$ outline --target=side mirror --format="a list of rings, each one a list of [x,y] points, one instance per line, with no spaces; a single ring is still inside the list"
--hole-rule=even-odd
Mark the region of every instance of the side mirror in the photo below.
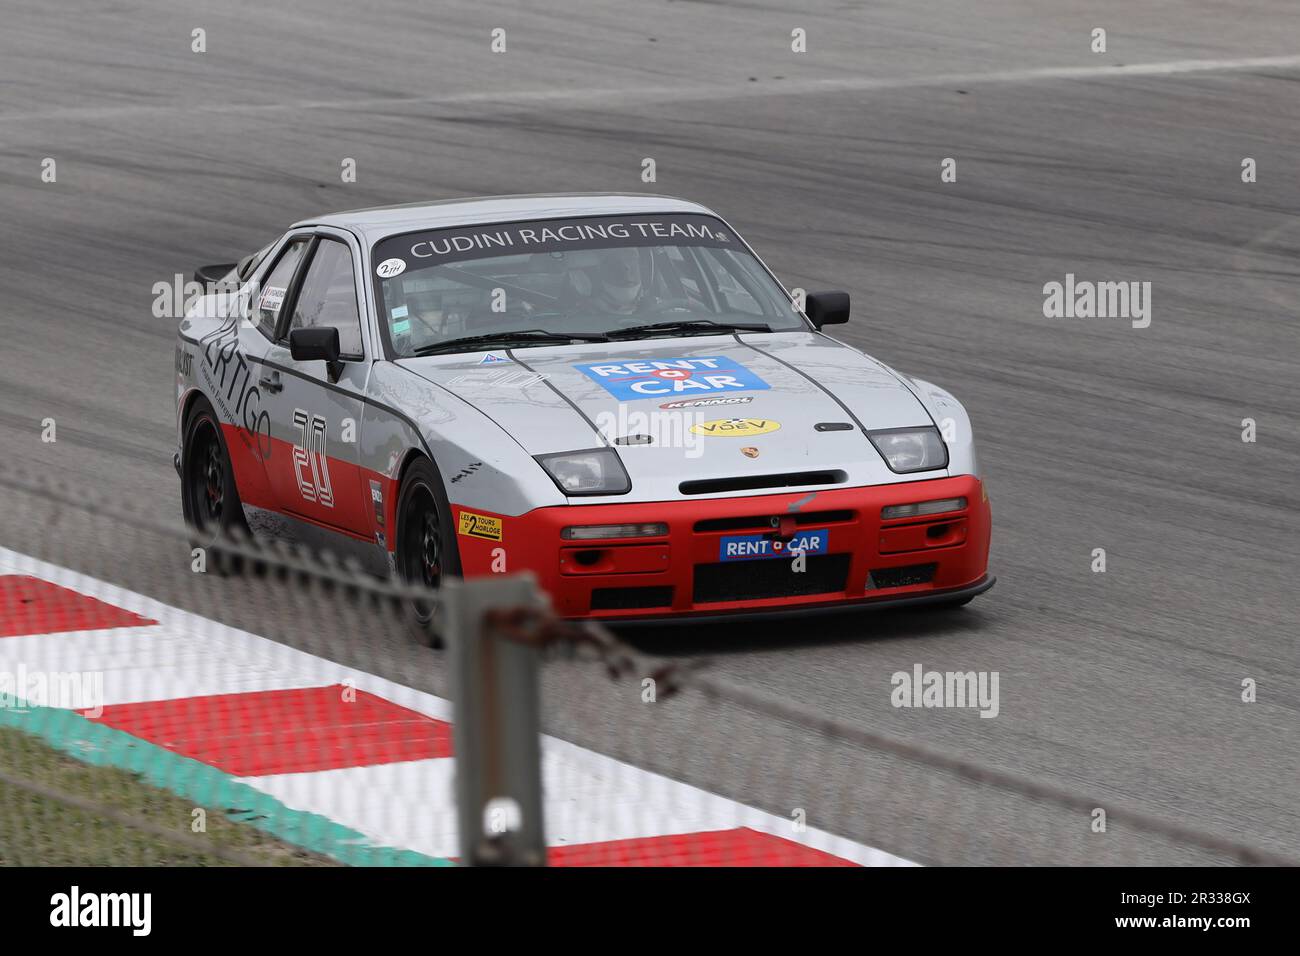
[[[334,327],[293,328],[289,333],[289,346],[291,355],[294,361],[305,361],[322,360],[335,366],[340,360],[339,330]]]
[[[847,323],[850,312],[850,298],[848,292],[838,291],[808,293],[805,302],[805,313],[818,330],[826,325]]]

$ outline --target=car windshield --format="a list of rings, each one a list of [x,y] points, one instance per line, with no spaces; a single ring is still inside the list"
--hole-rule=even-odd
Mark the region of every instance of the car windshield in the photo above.
[[[372,259],[381,324],[397,357],[434,352],[472,351],[561,342],[566,335],[595,341],[605,337],[629,339],[715,332],[790,331],[808,328],[782,289],[728,227],[713,217],[694,215],[583,218],[483,225],[394,236],[375,244]]]

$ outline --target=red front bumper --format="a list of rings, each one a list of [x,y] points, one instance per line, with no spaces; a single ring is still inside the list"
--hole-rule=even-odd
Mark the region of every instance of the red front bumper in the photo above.
[[[465,576],[531,570],[549,593],[557,613],[566,618],[639,619],[760,612],[764,610],[862,605],[966,589],[986,579],[991,514],[984,487],[977,477],[959,477],[888,485],[746,497],[628,504],[597,504],[540,508],[517,517],[501,516],[500,541],[460,535],[458,539]],[[566,526],[665,523],[669,533],[653,538],[577,541],[560,537]],[[884,506],[965,497],[966,508],[923,517],[881,520]],[[725,539],[742,541],[731,549],[756,548],[779,552],[792,533],[809,548],[806,555],[724,560]],[[458,527],[463,508],[454,506]]]

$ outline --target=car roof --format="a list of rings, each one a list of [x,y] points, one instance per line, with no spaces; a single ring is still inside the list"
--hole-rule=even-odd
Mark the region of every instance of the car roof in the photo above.
[[[598,215],[628,215],[662,213],[689,213],[713,215],[712,211],[700,204],[672,197],[643,194],[585,193],[566,193],[467,198],[366,208],[329,214],[300,221],[293,228],[321,225],[347,229],[358,234],[369,244],[388,236],[427,229],[435,229],[469,224],[552,219]]]

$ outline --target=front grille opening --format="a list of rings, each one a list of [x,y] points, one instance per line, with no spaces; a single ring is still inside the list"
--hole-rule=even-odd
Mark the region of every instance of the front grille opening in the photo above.
[[[610,587],[592,589],[591,610],[616,610],[670,607],[672,603],[673,590],[672,586],[649,586],[645,587]]]
[[[773,515],[766,515],[729,518],[705,519],[695,523],[694,532],[721,532],[752,529],[763,530],[772,530],[775,526],[772,522]],[[793,517],[797,527],[813,526],[818,527],[831,524],[852,522],[856,517],[856,512],[849,510],[828,510],[812,512],[799,512],[783,515]]]
[[[725,492],[813,485],[839,484],[847,481],[847,473],[842,470],[813,471],[686,481],[679,484],[679,491],[684,495],[716,494]]]
[[[798,572],[793,570],[791,561],[779,559],[765,559],[749,561],[736,561],[696,565],[694,573],[693,600],[696,604],[727,601],[759,600],[843,592],[846,586],[851,558],[849,554],[807,556],[805,570]]]
[[[932,582],[938,567],[937,563],[928,563],[883,569],[875,569],[870,572],[871,581],[874,587],[878,589],[901,587],[927,583]]]

